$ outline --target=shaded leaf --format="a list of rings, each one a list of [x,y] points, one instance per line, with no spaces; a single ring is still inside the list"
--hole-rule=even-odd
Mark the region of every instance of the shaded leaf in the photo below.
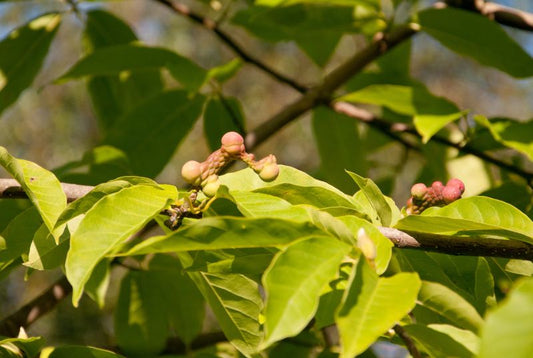
[[[431,357],[439,358],[458,357],[474,357],[476,352],[471,350],[449,335],[434,329],[430,326],[426,326],[418,324],[414,324],[405,326],[403,326],[408,335]],[[471,339],[475,339],[477,338],[472,332],[458,329],[452,326],[447,326],[450,328],[455,329],[460,332],[459,334],[464,337],[470,335]]]
[[[374,223],[384,226],[388,226],[392,224],[393,214],[391,207],[384,196],[381,191],[371,179],[362,177],[354,173],[347,171],[347,172],[355,182],[368,201],[373,211],[372,215],[369,215]]]
[[[15,102],[21,93],[32,84],[41,67],[48,52],[49,47],[59,27],[61,19],[61,15],[54,13],[49,13],[41,16],[31,21],[25,25],[12,31],[8,36],[0,41],[0,79],[0,114],[8,107]]]
[[[483,65],[494,67],[515,77],[521,78],[533,75],[533,59],[504,31],[500,25],[484,16],[472,12],[448,7],[443,9],[431,9],[420,12],[418,16],[423,31],[427,33],[452,50],[460,54],[471,57]]]
[[[219,149],[221,145],[221,138],[226,132],[233,131],[243,134],[245,131],[245,122],[240,103],[236,98],[226,98],[214,97],[209,99],[205,108],[203,117],[204,127],[204,135],[208,142],[209,146],[212,151]]]
[[[201,95],[190,98],[185,90],[173,90],[161,93],[147,100],[131,110],[117,121],[104,140],[104,143],[114,146],[124,151],[127,155],[134,174],[151,177],[155,177],[165,166],[181,142],[189,132],[201,112],[204,99]]]
[[[108,76],[92,76],[87,83],[92,102],[103,129],[108,129],[117,119],[140,101],[157,93],[164,89],[158,68],[140,71],[133,71],[127,76],[114,75]],[[87,52],[91,52],[104,47],[135,42],[137,38],[129,26],[120,19],[107,11],[96,9],[87,12],[84,35],[86,42]]]
[[[507,356],[515,358],[525,358],[530,357],[533,353],[533,342],[531,338],[533,335],[533,279],[528,278],[520,281],[513,289],[504,302],[497,308],[488,314],[486,319],[486,323],[482,330],[479,357],[485,358],[492,357],[500,357]]]
[[[118,354],[110,351],[92,347],[86,346],[82,346],[66,345],[59,347],[49,347],[45,348],[41,354],[41,358],[69,358],[73,357],[80,358],[124,358],[124,356]]]
[[[338,114],[328,109],[321,107],[317,107],[313,112],[313,116],[312,120],[314,137],[315,137],[321,159],[321,169],[327,181],[336,187],[347,193],[351,193],[355,191],[354,183],[346,174],[345,170],[350,170],[365,175],[368,168],[368,164],[366,160],[366,154],[364,150],[364,144],[355,120]]]

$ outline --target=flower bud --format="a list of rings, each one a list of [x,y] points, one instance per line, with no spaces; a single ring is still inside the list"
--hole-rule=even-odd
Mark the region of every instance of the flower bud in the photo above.
[[[462,193],[461,192],[460,188],[459,188],[455,186],[446,186],[442,191],[443,200],[448,204],[460,198]]]
[[[425,184],[421,183],[416,183],[418,184],[414,184],[411,189],[411,194],[415,199],[419,199],[419,200],[423,199],[427,192],[427,188]]]
[[[206,180],[202,187],[202,191],[207,197],[211,197],[215,196],[220,186],[220,182],[217,175],[210,175]]]
[[[244,141],[243,137],[239,133],[231,131],[233,132],[228,132],[222,137],[221,142],[222,146],[221,149],[231,155],[237,155],[245,151]]]
[[[455,187],[459,189],[462,195],[463,192],[464,194],[465,187],[464,183],[459,179],[455,178],[453,178],[449,180],[446,185],[448,187]]]
[[[192,160],[187,162],[182,166],[181,174],[185,181],[186,181],[191,184],[193,184],[200,178],[202,171],[201,163],[197,162],[197,161]]]
[[[275,163],[269,163],[264,165],[264,166],[259,173],[260,178],[265,181],[272,181],[276,179],[279,173],[279,166]]]

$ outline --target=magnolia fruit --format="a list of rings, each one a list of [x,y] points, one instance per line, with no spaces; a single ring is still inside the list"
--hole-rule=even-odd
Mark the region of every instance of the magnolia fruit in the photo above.
[[[266,163],[259,173],[260,178],[265,181],[271,181],[276,179],[279,173],[279,166],[275,163]]]
[[[220,182],[217,175],[212,175],[207,178],[206,182],[202,187],[202,191],[207,197],[211,197],[215,196],[220,186]]]
[[[459,187],[453,186],[449,186],[447,185],[442,191],[442,195],[443,199],[446,203],[450,203],[460,198],[462,193]]]
[[[416,183],[418,184],[414,184],[411,189],[411,194],[414,198],[419,199],[423,199],[426,194],[428,190],[428,189],[425,184],[421,183]]]
[[[221,142],[222,146],[221,149],[227,153],[231,155],[237,155],[245,151],[244,141],[243,137],[239,133],[231,131],[233,132],[228,132],[222,137]]]
[[[464,183],[460,180],[456,178],[453,178],[449,180],[446,185],[448,187],[454,187],[458,188],[462,195],[463,192],[464,194],[465,187]]]
[[[202,171],[202,164],[196,161],[192,160],[187,162],[182,166],[181,174],[185,181],[186,181],[191,184],[192,184],[200,178]]]

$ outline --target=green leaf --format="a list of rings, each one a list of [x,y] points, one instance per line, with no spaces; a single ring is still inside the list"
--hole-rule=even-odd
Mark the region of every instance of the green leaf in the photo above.
[[[349,288],[346,290],[342,305],[337,313],[336,323],[338,327],[342,345],[341,358],[354,356],[365,351],[378,337],[389,329],[414,308],[421,282],[416,273],[399,273],[394,276],[385,278],[378,277],[374,270],[369,267],[365,260],[360,260],[359,264],[355,266],[350,279]]]
[[[174,52],[163,48],[145,46],[138,44],[118,44],[120,45],[109,46],[98,48],[80,60],[69,69],[66,73],[59,77],[57,81],[64,81],[87,76],[110,75],[118,75],[125,71],[146,70],[151,70],[163,68],[167,68],[173,77],[177,80],[185,87],[194,91],[198,90],[204,82],[206,75],[206,70],[200,67],[190,60],[181,56]]]
[[[36,232],[31,243],[27,259],[23,264],[26,266],[36,270],[47,270],[59,267],[65,263],[65,260],[69,246],[70,233],[69,229],[65,229],[60,237],[56,241],[50,233],[46,226],[43,224]]]
[[[10,155],[5,148],[0,147],[0,165],[17,180],[27,195],[39,212],[46,226],[54,235],[57,239],[62,232],[57,230],[54,232],[55,224],[59,216],[66,206],[66,197],[59,181],[52,173],[32,162],[16,158]]]
[[[21,353],[20,355],[16,354],[15,357],[26,357],[31,358],[36,356],[43,347],[45,343],[44,337],[16,338],[5,338],[0,336],[0,347],[5,346],[3,347],[15,346]]]
[[[1,247],[0,252],[0,271],[8,267],[15,259],[28,252],[31,244],[32,238],[41,225],[42,224],[42,220],[35,207],[31,207],[24,211],[13,219],[2,233],[2,238],[0,238]]]
[[[210,307],[213,311],[222,330],[230,343],[231,343],[243,354],[248,357],[257,352],[257,348],[261,340],[262,335],[260,329],[259,316],[263,305],[259,291],[258,284],[244,275],[236,274],[220,274],[212,273],[194,272],[189,274],[197,285]]]
[[[524,213],[507,203],[487,197],[470,197],[458,200],[442,208],[430,208],[421,215],[410,215],[400,220],[396,225],[397,229],[410,231],[435,233],[449,235],[487,235],[511,238],[533,244],[533,222]]]
[[[351,193],[355,191],[354,183],[346,174],[345,170],[355,171],[364,175],[368,168],[364,146],[357,124],[354,119],[336,113],[323,107],[319,107],[314,110],[312,121],[314,134],[321,159],[321,170],[328,182],[347,193]]]
[[[355,182],[370,204],[372,209],[372,215],[369,215],[374,223],[384,226],[388,226],[392,224],[393,214],[391,207],[378,187],[371,179],[362,177],[354,173],[347,171],[347,172]]]
[[[417,130],[422,136],[424,142],[427,142],[436,133],[446,125],[464,116],[466,112],[460,110],[451,102],[441,97],[433,96],[423,85],[406,86],[402,85],[380,84],[368,86],[355,92],[340,97],[339,100],[344,101],[366,103],[383,106],[401,114],[414,117],[414,123]]]
[[[337,218],[342,221],[351,231],[356,238],[360,228],[364,228],[365,232],[375,245],[376,251],[376,257],[374,261],[376,272],[380,275],[386,271],[392,256],[392,249],[395,245],[379,231],[376,226],[365,220],[352,216],[342,216]]]
[[[122,280],[114,318],[117,343],[121,350],[129,356],[133,356],[140,357],[159,353],[165,346],[167,335],[167,317],[159,296],[160,292],[160,282],[153,280],[149,272],[141,271],[129,271]]]
[[[208,217],[194,222],[167,235],[154,237],[148,239],[135,246],[127,252],[119,255],[124,256],[142,255],[152,253],[179,252],[201,250],[212,250],[233,248],[272,247],[286,245],[297,239],[313,235],[320,235],[325,233],[308,223],[300,223],[288,220],[269,218],[261,218],[257,219],[249,218],[223,217]]]
[[[69,204],[57,220],[56,227],[61,225],[85,213],[89,210],[100,200],[106,196],[117,192],[123,189],[136,185],[148,185],[157,186],[156,182],[147,178],[130,176],[126,176],[98,185],[81,198]]]
[[[134,174],[151,177],[155,177],[164,167],[170,159],[176,149],[191,129],[201,112],[204,99],[200,94],[190,99],[186,91],[180,90],[173,90],[161,93],[143,102],[119,119],[109,131],[104,143],[114,146],[124,151],[127,155]]]
[[[203,117],[204,129],[204,134],[212,151],[219,149],[221,145],[221,138],[226,132],[233,131],[243,134],[245,131],[245,122],[240,103],[236,98],[228,98],[214,97],[209,99],[206,106]]]
[[[403,326],[408,335],[431,357],[439,358],[458,357],[464,358],[475,357],[476,351],[456,340],[455,337],[451,336],[444,332],[438,331],[431,326],[426,326],[419,324],[414,324],[405,326]],[[457,336],[467,337],[476,344],[477,337],[472,332],[458,329],[452,326],[447,326],[447,328],[456,330],[458,332]],[[447,325],[435,325],[438,326],[445,326]]]
[[[243,60],[236,58],[222,65],[211,68],[208,70],[206,82],[211,79],[216,79],[220,83],[224,83],[230,79],[239,71],[243,64]]]
[[[76,230],[71,236],[70,247],[66,261],[66,275],[73,288],[73,304],[77,305],[86,283],[95,267],[102,258],[131,235],[141,228],[164,208],[170,200],[177,198],[177,192],[175,187],[158,187],[143,185],[137,185],[106,196],[100,200],[88,211]]]
[[[533,59],[504,31],[500,25],[484,16],[473,12],[449,8],[442,9],[430,9],[419,13],[419,20],[423,31],[429,34],[450,49],[460,54],[471,57],[483,65],[494,67],[514,77],[521,78],[533,76]]]
[[[419,300],[422,305],[441,315],[454,324],[461,328],[467,329],[473,332],[477,332],[483,324],[483,319],[472,305],[457,293],[451,289],[438,283],[423,281],[419,296]]]
[[[533,342],[531,338],[533,335],[533,279],[529,278],[525,278],[518,282],[505,300],[501,305],[487,315],[486,323],[482,331],[479,357],[484,358],[508,356],[515,358],[525,358],[530,357],[533,353]]]
[[[347,262],[345,261],[339,266],[337,274],[329,283],[322,292],[319,300],[319,304],[314,318],[315,320],[315,327],[318,329],[335,324],[335,317],[337,310],[341,303],[346,288],[348,284],[349,277],[354,265],[353,262]]]
[[[533,162],[533,139],[531,135],[533,131],[533,121],[521,122],[509,119],[501,120],[490,120],[485,117],[477,114],[474,119],[489,130],[494,139],[507,147],[512,148],[524,154]]]
[[[105,304],[105,298],[110,282],[111,267],[110,266],[111,260],[103,260],[98,263],[94,269],[90,277],[85,286],[85,291],[90,298],[95,301],[100,309],[103,309]]]
[[[92,76],[87,83],[92,102],[103,129],[108,129],[122,115],[142,100],[159,92],[163,89],[163,83],[158,69],[133,71],[127,76],[114,75],[106,76]],[[104,47],[135,42],[137,38],[129,26],[120,19],[107,11],[96,9],[87,12],[87,17],[84,35],[88,52]]]
[[[40,358],[70,358],[74,357],[79,358],[124,358],[124,356],[118,354],[110,351],[92,347],[87,346],[83,346],[65,345],[67,346],[55,347],[49,347],[45,348],[41,354]]]
[[[180,261],[176,258],[166,255],[157,255],[149,262],[149,268],[151,275],[151,279],[157,283],[157,291],[161,301],[159,307],[165,311],[170,325],[176,333],[186,344],[190,344],[195,337],[201,332],[203,326],[205,313],[205,302],[200,292],[192,280],[183,270]]]
[[[284,338],[297,335],[310,321],[318,307],[320,292],[335,274],[341,262],[351,247],[331,237],[319,236],[297,241],[276,255],[263,277],[263,283],[267,297],[264,314],[265,318],[265,337],[262,346],[266,347],[275,342]]]
[[[32,84],[40,69],[48,52],[49,47],[53,39],[60,24],[61,18],[59,14],[51,13],[39,17],[31,21],[25,25],[12,31],[8,36],[0,41],[0,79],[0,114],[8,107],[15,102],[21,93]]]

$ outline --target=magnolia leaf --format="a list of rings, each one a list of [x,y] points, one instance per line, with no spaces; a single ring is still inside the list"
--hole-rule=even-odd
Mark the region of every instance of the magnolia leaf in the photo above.
[[[40,69],[48,52],[51,43],[54,38],[61,21],[61,15],[54,13],[49,13],[34,19],[25,25],[12,31],[0,43],[0,91],[0,114],[8,107],[15,102],[21,93],[32,84]]]
[[[70,246],[66,261],[66,275],[73,288],[73,304],[77,305],[86,283],[95,267],[102,258],[131,235],[141,228],[164,208],[170,200],[177,198],[177,192],[175,187],[158,187],[143,185],[136,185],[106,196],[100,200],[88,211],[75,232],[71,235]]]
[[[279,340],[296,335],[308,324],[318,307],[320,292],[336,273],[339,265],[351,247],[331,237],[312,237],[297,241],[276,255],[263,277],[263,283],[267,297],[264,314],[265,318],[265,337],[262,346],[266,347]]]
[[[66,196],[59,181],[52,173],[32,162],[16,158],[10,155],[5,148],[0,147],[0,165],[17,180],[31,201],[39,212],[47,228],[54,236],[57,241],[63,230],[54,230],[56,222],[62,212],[65,208],[67,204]]]
[[[342,305],[337,313],[336,321],[340,336],[342,347],[340,358],[352,357],[363,352],[381,335],[397,323],[414,308],[421,282],[416,273],[401,273],[385,278],[379,277],[368,265],[365,260],[360,260],[359,264],[355,266],[350,279],[349,286],[345,293]]]

